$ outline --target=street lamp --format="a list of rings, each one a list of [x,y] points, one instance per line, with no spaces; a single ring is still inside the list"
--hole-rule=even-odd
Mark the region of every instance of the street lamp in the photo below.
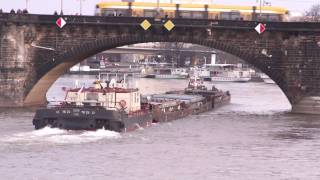
[[[28,10],[28,8],[29,0],[24,1],[26,2],[26,10]]]
[[[260,12],[259,17],[260,15],[260,19],[261,21],[262,11],[262,0],[258,0],[260,1]]]
[[[157,0],[157,11],[159,15],[160,13],[160,0]]]
[[[82,5],[83,1],[82,3],[83,0],[79,0],[80,2],[80,8],[79,6],[80,10],[79,8],[80,14],[81,15],[82,15],[82,11],[83,3]]]
[[[60,14],[64,13],[63,12],[63,0],[61,0],[60,3],[60,10],[61,8]]]

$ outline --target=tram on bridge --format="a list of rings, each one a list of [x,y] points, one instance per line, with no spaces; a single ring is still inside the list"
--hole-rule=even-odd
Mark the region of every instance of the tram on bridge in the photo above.
[[[96,5],[96,15],[103,16],[117,16],[150,17],[157,17],[180,18],[205,19],[228,20],[244,20],[249,21],[258,19],[264,21],[288,21],[288,17],[289,13],[288,9],[280,7],[266,6],[259,7],[255,6],[245,6],[223,5],[191,4],[182,4],[158,3],[144,2],[101,2]]]

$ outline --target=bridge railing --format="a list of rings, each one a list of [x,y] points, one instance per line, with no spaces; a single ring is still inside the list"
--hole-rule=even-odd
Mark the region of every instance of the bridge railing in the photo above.
[[[71,16],[67,15],[62,17],[65,19],[69,25],[127,25],[138,26],[142,21],[146,19],[154,26],[162,26],[168,19],[165,18],[159,19],[147,17],[123,17],[101,16]],[[171,19],[174,23],[176,27],[189,27],[212,28],[235,29],[251,29],[255,27],[259,22],[251,21],[227,20],[200,19],[193,19],[178,18],[174,19]],[[59,15],[46,15],[24,14],[18,14],[0,13],[0,22],[7,22],[31,24],[31,23],[42,24],[55,24],[56,20],[62,16]],[[302,22],[261,22],[266,24],[267,30],[284,31],[320,31],[320,23]]]

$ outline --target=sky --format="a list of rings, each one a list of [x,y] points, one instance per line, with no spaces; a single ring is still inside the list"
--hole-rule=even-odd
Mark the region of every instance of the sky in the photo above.
[[[0,0],[0,8],[7,12],[13,9],[17,10],[18,9],[24,9],[26,6],[26,1],[28,1],[28,7],[29,12],[37,14],[53,14],[54,10],[60,11],[60,7],[61,1],[63,1],[63,6],[64,14],[75,14],[80,12],[80,0],[4,0]],[[288,8],[291,12],[303,13],[308,9],[314,4],[320,3],[320,0],[267,0],[273,6],[278,6]],[[198,0],[171,0],[175,3],[184,2],[210,3],[219,4],[244,5],[258,5],[260,0]],[[87,15],[93,15],[94,13],[95,5],[102,0],[82,0],[83,7],[82,14]],[[156,0],[135,0],[138,1],[151,1],[156,2]],[[170,2],[170,0],[164,0],[160,0],[160,2]],[[116,0],[104,0],[109,2],[114,1],[118,1]]]

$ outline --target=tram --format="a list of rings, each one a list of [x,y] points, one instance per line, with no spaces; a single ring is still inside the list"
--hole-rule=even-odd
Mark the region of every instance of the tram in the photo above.
[[[156,17],[179,18],[206,19],[225,20],[236,20],[253,21],[258,19],[264,21],[288,21],[288,17],[289,13],[288,9],[280,7],[266,6],[259,7],[255,6],[247,6],[225,5],[218,5],[214,4],[210,5],[204,4],[181,4],[159,3],[160,4],[149,2],[101,2],[96,5],[96,15],[101,16],[122,16],[131,17],[129,16],[138,17]]]

